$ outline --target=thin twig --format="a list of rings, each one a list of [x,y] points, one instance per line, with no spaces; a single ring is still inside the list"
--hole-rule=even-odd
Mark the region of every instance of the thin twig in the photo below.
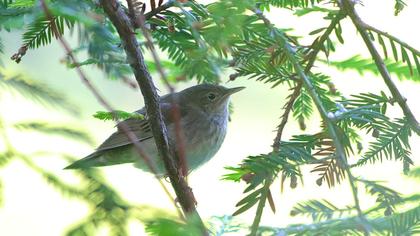
[[[152,10],[144,15],[144,18],[147,20],[158,14],[163,11],[166,10],[171,7],[175,5],[174,4],[176,0],[169,0],[169,1],[162,5]]]
[[[168,175],[170,179],[178,200],[185,214],[193,217],[198,220],[203,229],[203,234],[206,234],[204,226],[195,208],[195,202],[190,193],[191,190],[179,171],[175,162],[172,156],[171,150],[168,143],[167,129],[164,123],[160,108],[159,97],[150,74],[146,67],[143,55],[137,44],[137,40],[132,27],[131,21],[117,0],[100,0],[100,4],[118,32],[127,55],[127,59],[134,73],[144,98],[146,110],[149,117],[149,121],[151,125],[152,133],[155,140],[160,157],[162,158]]]
[[[294,104],[300,93],[303,86],[302,81],[298,81],[294,89],[292,94],[290,95],[289,100],[286,104],[284,108],[284,112],[280,123],[277,129],[277,133],[274,139],[272,147],[273,147],[273,152],[279,151],[281,138],[285,127],[287,123],[289,115],[292,109]],[[309,73],[313,66],[318,54],[322,48],[323,45],[335,27],[343,17],[340,12],[332,21],[325,31],[322,36],[318,38],[312,43],[311,48],[312,50],[309,55],[308,61],[305,68],[305,73]],[[262,196],[260,199],[260,203],[257,207],[256,217],[254,219],[253,226],[258,227],[259,223],[261,219],[261,215],[257,215],[260,213],[262,214],[262,210],[264,207],[266,198]],[[263,20],[266,25],[271,25],[270,21],[264,17]],[[266,195],[268,200],[270,201],[271,193],[269,189]],[[275,212],[275,207],[274,203],[270,202],[271,207]],[[271,185],[266,185],[268,189]]]
[[[362,224],[361,224],[363,228],[366,235],[370,235],[369,234],[370,229],[366,222],[367,221],[361,210],[357,193],[357,188],[355,184],[355,178],[352,174],[349,165],[348,166],[345,150],[339,138],[335,124],[328,118],[327,112],[323,105],[323,104],[310,80],[306,75],[305,71],[296,59],[294,55],[295,53],[290,44],[280,35],[274,31],[273,26],[269,20],[264,16],[261,10],[257,9],[253,9],[255,14],[260,18],[269,29],[273,30],[273,35],[283,47],[286,54],[289,60],[293,65],[306,90],[308,91],[318,110],[327,127],[329,133],[334,143],[336,150],[337,159],[341,165],[345,170],[348,176],[355,203],[355,207],[358,213],[358,216]]]
[[[362,21],[360,23],[362,27],[366,29],[367,30],[375,32],[388,38],[391,39],[399,44],[404,47],[413,52],[417,55],[420,56],[420,51],[416,49],[410,45],[398,38],[384,31],[378,29]]]
[[[351,19],[353,23],[361,35],[371,55],[374,60],[377,67],[384,81],[391,93],[393,97],[397,102],[401,108],[404,114],[409,120],[414,131],[420,136],[420,124],[419,124],[411,110],[407,104],[406,100],[400,92],[393,81],[385,64],[383,60],[369,36],[366,29],[373,30],[373,28],[365,27],[367,26],[358,15],[354,8],[354,3],[348,0],[342,0],[342,8]]]
[[[290,112],[292,111],[293,105],[300,94],[302,89],[303,85],[302,81],[298,81],[295,86],[292,93],[289,97],[288,101],[284,107],[284,112],[282,116],[280,124],[277,128],[277,132],[273,142],[273,152],[278,152],[280,148],[280,143],[284,129],[287,123]],[[309,54],[308,61],[305,68],[305,73],[309,73],[314,64],[318,54],[322,47],[324,42],[326,41],[338,22],[343,18],[339,13],[332,21],[321,37],[317,38],[311,45],[311,51]],[[271,192],[269,189],[267,196],[272,209],[275,210],[274,202],[270,202]],[[254,224],[258,225],[261,217],[259,217],[254,219]],[[265,201],[264,198],[261,198],[260,201]],[[261,207],[265,207],[262,204]],[[270,188],[269,184],[267,187]]]
[[[85,86],[89,89],[100,104],[106,108],[109,112],[113,112],[114,110],[105,99],[91,83],[83,71],[80,67],[77,59],[73,54],[71,49],[69,45],[59,32],[54,21],[52,24],[52,30],[69,57],[76,66],[76,70],[78,74]],[[177,206],[169,191],[158,176],[156,169],[152,163],[149,156],[145,153],[141,145],[136,136],[129,128],[125,123],[120,123],[119,124],[117,120],[117,125],[123,132],[134,146],[136,151],[140,158],[143,158],[146,164],[153,174],[171,201],[174,205],[178,212],[180,217],[182,217],[182,213],[180,213]],[[41,0],[41,5],[45,14],[50,21],[52,16],[45,2],[45,0]]]
[[[311,50],[308,57],[308,61],[306,65],[304,70],[305,74],[309,73],[313,66],[318,54],[322,48],[324,43],[328,38],[330,34],[331,34],[335,27],[343,17],[340,12],[333,20],[332,20],[330,24],[322,35],[322,36],[318,38],[313,42],[311,46]],[[284,112],[282,116],[282,119],[277,129],[277,134],[274,140],[273,145],[273,151],[279,150],[281,138],[290,113],[292,109],[293,105],[298,97],[302,88],[302,82],[298,81],[295,87],[293,92],[289,98],[289,100],[284,108]]]
[[[275,152],[279,151],[280,147],[280,143],[284,129],[288,121],[288,118],[291,111],[294,103],[299,96],[301,92],[302,86],[302,84],[299,80],[293,90],[293,92],[289,97],[289,101],[285,104],[284,109],[284,113],[283,113],[281,121],[277,128],[277,133],[275,138],[274,139],[272,147],[273,147],[273,152]]]

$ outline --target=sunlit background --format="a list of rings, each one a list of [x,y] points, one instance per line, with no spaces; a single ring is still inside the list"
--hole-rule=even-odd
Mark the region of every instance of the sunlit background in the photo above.
[[[227,136],[221,149],[211,161],[190,175],[189,181],[198,202],[198,211],[205,220],[213,216],[229,215],[234,212],[237,201],[241,198],[244,185],[219,180],[227,171],[223,167],[237,165],[246,156],[270,152],[272,143],[286,97],[289,93],[286,87],[281,86],[271,89],[269,84],[265,84],[244,78],[239,78],[233,82],[223,84],[228,87],[243,86],[248,87],[232,97],[234,109]],[[8,59],[21,45],[21,32],[2,33],[0,37],[4,40],[5,52],[2,59],[5,64],[6,72],[12,74],[21,73],[38,81],[42,81],[61,92],[83,113],[81,117],[73,117],[64,112],[47,109],[32,104],[16,94],[1,93],[0,110],[5,123],[28,119],[53,121],[85,128],[98,144],[114,131],[113,122],[104,122],[91,117],[96,111],[104,110],[82,83],[75,71],[67,68],[60,61],[64,55],[62,48],[56,43],[46,47],[29,51],[19,65]],[[89,211],[88,207],[80,201],[63,196],[47,183],[36,173],[26,168],[23,163],[16,161],[0,171],[0,177],[4,185],[4,202],[0,210],[0,235],[10,236],[21,235],[61,235],[65,229],[84,217]],[[351,205],[353,201],[349,186],[346,181],[330,190],[326,185],[318,187],[315,183],[317,175],[304,169],[305,182],[294,189],[286,187],[281,194],[279,181],[272,185],[273,196],[278,210],[274,215],[268,208],[262,218],[262,225],[283,226],[293,223],[309,222],[309,219],[289,216],[289,212],[294,204],[306,199],[327,199],[339,206]],[[395,35],[415,48],[420,49],[420,31],[418,30],[420,1],[407,0],[408,7],[396,18],[393,13],[393,0],[366,0],[357,9],[364,20],[374,26]],[[106,178],[119,192],[128,201],[142,205],[148,205],[173,211],[173,206],[152,175],[141,172],[128,164],[103,168]],[[19,150],[29,153],[41,150],[64,151],[83,158],[95,148],[84,143],[68,141],[57,136],[46,136],[42,138],[34,132],[24,136],[9,131],[13,145]],[[91,80],[107,98],[115,109],[135,111],[144,105],[139,92],[118,81],[107,80],[99,70],[86,66],[85,71]],[[381,78],[369,73],[361,75],[353,71],[340,72],[318,62],[315,69],[331,76],[337,88],[346,95],[363,92],[377,93],[382,90],[388,92],[383,83]],[[356,169],[355,174],[371,180],[387,181],[387,185],[404,194],[419,192],[420,186],[402,175],[402,164],[386,160],[383,164]],[[314,29],[325,25],[321,14],[312,14],[298,19],[288,10],[275,10],[268,14],[269,18],[281,28],[296,28],[294,34],[304,36]],[[370,55],[347,18],[343,26],[345,45],[337,47],[337,52],[331,55],[332,59],[346,59],[356,54],[361,54],[367,59]],[[420,119],[420,108],[418,104],[420,88],[419,84],[406,80],[399,80],[393,75],[399,89],[406,98],[415,115]],[[37,157],[37,163],[71,182],[75,181],[71,171],[61,169],[68,164],[53,156]],[[420,139],[416,137],[411,139],[413,160],[418,165]],[[285,139],[301,132],[296,122],[292,122],[287,125]],[[132,235],[144,235],[143,225],[137,223],[131,223],[130,228]],[[364,189],[360,188],[362,208],[373,205],[374,199],[364,196]],[[253,210],[237,217],[241,221],[248,224],[252,222]],[[316,132],[320,119],[314,119],[308,126],[307,133]],[[190,86],[193,82],[176,84],[177,90]],[[401,113],[397,106],[390,110],[397,115]],[[226,73],[222,80],[227,82],[229,73]],[[166,93],[164,86],[159,86],[162,94]],[[66,36],[75,46],[76,40]],[[312,38],[304,42],[309,44]]]

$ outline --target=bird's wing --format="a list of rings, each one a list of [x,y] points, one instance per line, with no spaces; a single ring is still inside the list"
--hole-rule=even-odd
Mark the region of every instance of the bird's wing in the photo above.
[[[138,141],[143,141],[149,139],[153,137],[147,115],[145,115],[145,109],[144,108],[136,112],[145,116],[145,119],[139,120],[141,119],[130,118],[119,123],[121,124],[125,124],[129,131],[133,132],[137,138]],[[132,143],[128,138],[124,131],[118,128],[118,130],[109,137],[97,148],[96,152],[112,149],[118,147],[124,146]],[[172,105],[169,103],[160,103],[163,118],[166,125],[167,126],[174,122],[171,112],[172,112]],[[187,113],[180,109],[181,117]]]

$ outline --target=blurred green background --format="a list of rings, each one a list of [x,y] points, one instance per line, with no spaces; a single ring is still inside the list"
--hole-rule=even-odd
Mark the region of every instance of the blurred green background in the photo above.
[[[213,160],[191,174],[189,180],[198,201],[198,210],[205,220],[213,216],[229,215],[234,211],[236,202],[241,198],[243,185],[219,180],[226,171],[223,167],[236,165],[246,156],[269,152],[285,99],[288,94],[287,88],[281,86],[271,89],[269,85],[239,77],[233,82],[223,84],[228,87],[243,86],[248,88],[233,97],[234,111],[227,136],[221,149]],[[21,74],[36,81],[40,81],[57,90],[70,101],[81,114],[78,118],[54,108],[50,109],[34,104],[15,93],[9,93],[0,88],[0,112],[5,124],[31,119],[62,123],[67,125],[86,129],[97,145],[114,131],[113,123],[100,121],[91,117],[96,111],[104,110],[84,86],[75,72],[59,62],[65,56],[62,48],[56,43],[34,50],[30,50],[19,65],[8,59],[21,45],[21,32],[7,32],[2,31],[0,35],[5,46],[3,61],[6,74]],[[65,229],[89,214],[90,209],[84,202],[64,196],[44,181],[42,177],[18,161],[14,161],[5,168],[0,170],[4,194],[3,205],[0,209],[0,235],[61,235]],[[277,208],[276,215],[268,210],[263,214],[262,225],[285,226],[292,223],[309,222],[309,219],[289,216],[290,209],[297,202],[308,199],[319,198],[327,199],[339,206],[344,206],[353,202],[350,190],[346,183],[329,190],[327,186],[318,187],[315,183],[317,175],[304,169],[306,182],[295,189],[286,188],[282,194],[280,190],[280,183],[274,183],[272,189]],[[154,208],[165,209],[173,213],[174,209],[153,176],[142,172],[129,165],[122,165],[103,168],[104,175],[111,185],[128,201],[148,208],[143,212],[144,216],[155,213]],[[407,1],[408,6],[397,18],[393,14],[393,0],[370,0],[364,2],[364,6],[358,8],[361,16],[365,21],[383,30],[395,35],[415,48],[420,49],[420,30],[413,30],[420,20],[419,16],[420,2],[415,0]],[[95,145],[71,141],[54,135],[42,136],[36,133],[21,134],[9,129],[9,137],[15,148],[26,153],[32,153],[37,151],[66,152],[78,157],[82,157],[90,153]],[[91,80],[108,99],[114,108],[127,111],[135,111],[144,105],[140,93],[120,81],[109,80],[99,71],[92,67],[86,67],[85,71]],[[354,71],[338,71],[318,62],[317,67],[332,77],[337,88],[346,95],[354,93],[387,91],[380,78],[370,73],[362,75]],[[396,162],[387,161],[382,164],[357,169],[355,175],[361,175],[367,179],[388,181],[388,186],[404,194],[416,193],[419,189],[419,183],[402,176],[402,166],[395,169]],[[323,26],[323,22],[317,14],[299,18],[284,10],[276,10],[269,13],[269,18],[281,28],[295,27],[295,35],[305,35],[314,28]],[[356,37],[356,32],[347,19],[343,25],[346,42],[330,57],[341,61],[350,57],[357,51],[368,59],[368,54],[360,38]],[[53,155],[33,157],[37,164],[55,173],[70,183],[77,184],[77,180],[71,171],[62,170],[66,163]],[[420,118],[420,92],[419,86],[405,77],[397,81],[397,86],[405,97],[416,116]],[[411,142],[412,146],[412,157],[417,166],[420,152],[420,138],[414,137]],[[143,226],[137,222],[131,222],[130,227],[131,236],[144,234]],[[296,121],[287,125],[285,139],[300,132]],[[238,217],[240,221],[249,224],[254,213],[248,212]],[[308,125],[308,132],[316,131],[320,120],[314,119]],[[362,197],[361,207],[371,205],[374,198]],[[183,82],[176,85],[177,90],[190,86],[195,82]],[[66,34],[67,39],[75,46],[77,41]],[[399,107],[392,107],[391,111],[399,115]],[[164,86],[159,86],[162,94],[166,93]],[[221,81],[228,81],[228,72]],[[4,147],[0,141],[0,148]]]

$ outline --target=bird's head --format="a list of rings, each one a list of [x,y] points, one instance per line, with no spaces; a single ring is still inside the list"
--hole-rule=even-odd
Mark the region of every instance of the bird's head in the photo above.
[[[246,87],[242,87],[228,88],[218,85],[206,84],[202,84],[193,86],[184,90],[179,93],[182,104],[184,104],[192,108],[196,108],[202,110],[207,113],[212,114],[218,114],[226,112],[227,110],[230,95],[231,95],[245,88]]]

